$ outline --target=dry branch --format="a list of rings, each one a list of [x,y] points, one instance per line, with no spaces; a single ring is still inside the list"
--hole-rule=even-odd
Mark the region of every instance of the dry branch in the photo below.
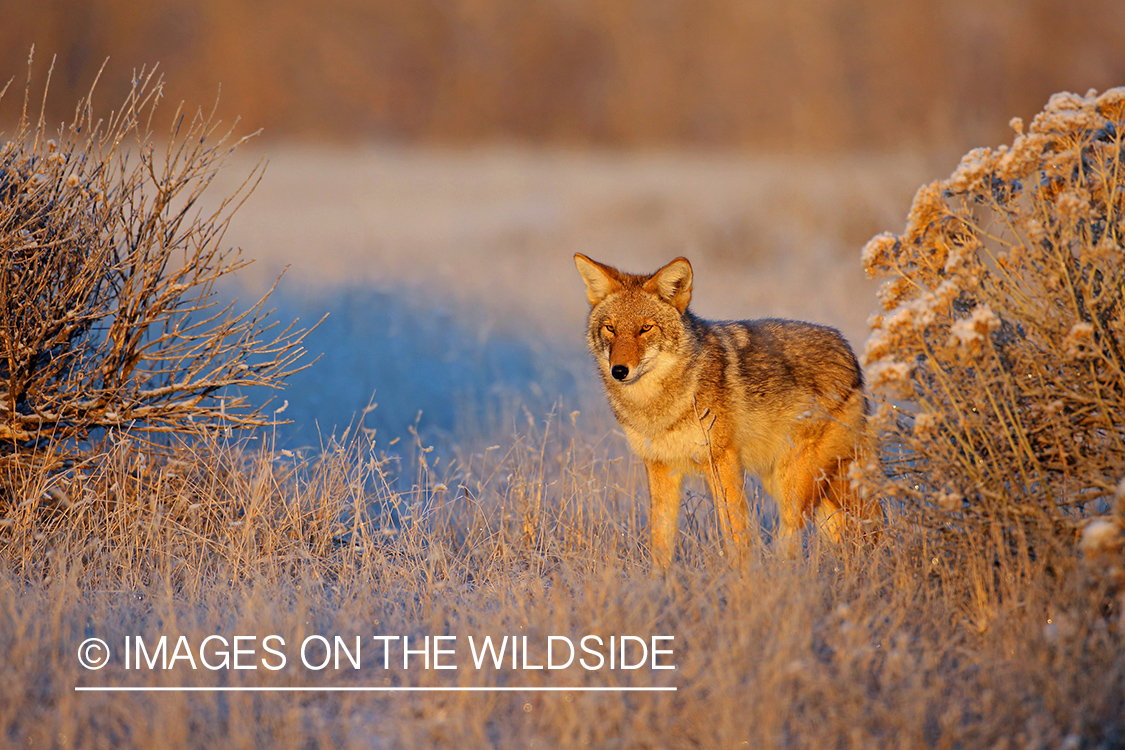
[[[89,94],[79,103],[72,121],[51,138],[42,114],[34,122],[28,115],[32,79],[28,76],[22,117],[0,148],[0,465],[49,459],[55,465],[75,459],[110,430],[193,433],[215,428],[262,426],[272,421],[236,390],[252,386],[277,387],[299,368],[305,330],[272,322],[264,305],[269,293],[247,310],[217,304],[216,282],[245,264],[237,249],[224,249],[223,236],[232,216],[260,180],[260,165],[216,208],[205,207],[203,195],[232,152],[246,141],[201,111],[190,113],[180,105],[170,131],[157,140],[149,124],[161,98],[161,81],[152,70],[140,70],[123,105],[104,119],[96,119]]]

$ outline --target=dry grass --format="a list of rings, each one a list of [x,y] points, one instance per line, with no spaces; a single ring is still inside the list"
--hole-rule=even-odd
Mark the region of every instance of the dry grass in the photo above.
[[[582,430],[563,420],[435,474],[420,444],[413,451],[414,489],[396,495],[384,481],[392,465],[371,445],[340,447],[313,463],[282,462],[266,453],[216,445],[191,448],[160,464],[123,442],[94,467],[52,481],[79,500],[69,509],[44,502],[45,481],[27,484],[25,502],[4,520],[0,583],[0,660],[5,666],[0,726],[9,745],[24,747],[739,747],[1004,747],[1115,746],[1124,730],[1125,671],[1119,623],[1106,622],[1077,570],[1054,568],[1011,600],[994,600],[997,615],[984,627],[975,627],[955,578],[971,571],[948,569],[893,520],[885,540],[874,547],[825,549],[812,540],[807,558],[779,559],[757,538],[742,570],[731,570],[721,555],[713,517],[705,507],[688,515],[679,563],[666,581],[652,580],[641,541],[644,495],[637,466],[618,459],[625,447],[617,437],[590,443]],[[368,637],[379,634],[458,635],[458,671],[383,669],[369,650],[362,670],[310,672],[295,663],[279,671],[124,670],[119,655],[101,672],[84,671],[75,660],[80,640],[96,635],[118,649],[127,635],[186,637],[196,645],[209,635],[280,635],[291,645],[313,633]],[[547,635],[673,635],[676,671],[474,670],[464,648],[467,636],[526,635],[541,655]],[[511,693],[343,694],[75,693],[75,685],[168,686],[499,686],[535,685],[676,686],[669,694]]]

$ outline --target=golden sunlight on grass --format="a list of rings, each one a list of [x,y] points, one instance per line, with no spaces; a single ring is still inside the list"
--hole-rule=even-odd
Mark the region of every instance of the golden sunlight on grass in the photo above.
[[[812,540],[808,555],[797,560],[775,557],[759,537],[739,571],[722,558],[713,516],[699,511],[687,520],[681,556],[668,581],[652,581],[642,543],[643,493],[618,441],[589,443],[578,429],[554,424],[550,432],[524,436],[511,450],[474,456],[439,478],[419,462],[413,490],[397,493],[382,482],[383,462],[367,445],[354,444],[299,467],[266,454],[216,446],[188,447],[161,461],[122,444],[81,474],[27,485],[25,498],[5,520],[0,597],[0,658],[6,666],[0,725],[16,746],[268,746],[272,747],[601,746],[815,747],[1027,745],[1057,746],[1070,735],[1110,738],[1123,706],[1119,624],[1104,618],[1075,564],[1036,569],[1014,599],[991,598],[994,616],[980,628],[961,578],[966,572],[931,554],[924,539],[892,516],[879,544],[829,549]],[[470,636],[527,636],[538,664],[549,635],[589,635],[673,636],[673,671],[474,668],[464,642]],[[290,662],[280,671],[192,670],[184,660],[171,670],[124,668],[119,650],[126,637],[199,643],[209,636],[279,636],[290,646]],[[464,693],[388,694],[74,693],[73,686],[676,686],[675,693]],[[373,635],[457,636],[459,670],[402,669],[395,648],[387,670]],[[308,670],[292,652],[310,634],[362,636],[367,654],[361,669]],[[104,639],[119,655],[102,671],[81,670],[73,655],[89,636]],[[50,485],[69,493],[69,508],[47,501]]]

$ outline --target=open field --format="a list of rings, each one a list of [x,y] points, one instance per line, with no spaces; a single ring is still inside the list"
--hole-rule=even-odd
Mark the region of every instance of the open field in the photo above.
[[[586,299],[571,256],[578,251],[634,271],[653,270],[680,254],[688,256],[696,268],[694,310],[708,318],[793,317],[837,326],[858,350],[866,337],[866,317],[875,309],[875,288],[857,261],[859,248],[876,232],[901,224],[916,188],[931,174],[952,168],[957,158],[906,154],[863,158],[755,157],[733,154],[633,154],[483,149],[474,151],[369,149],[360,151],[302,146],[248,152],[220,175],[215,194],[227,193],[260,157],[269,159],[265,179],[236,217],[225,238],[257,261],[239,274],[245,297],[260,294],[288,267],[279,287],[280,317],[312,322],[328,311],[330,317],[308,341],[308,349],[325,355],[321,365],[295,377],[288,398],[299,443],[316,443],[315,419],[326,433],[344,424],[374,396],[381,407],[368,416],[369,424],[401,436],[421,408],[423,424],[454,431],[459,407],[477,434],[496,396],[530,400],[539,414],[561,397],[574,409],[593,404],[607,415],[585,350]]]
[[[695,310],[710,317],[793,316],[839,326],[858,349],[876,299],[857,257],[863,242],[878,230],[900,228],[916,186],[953,168],[953,159],[902,156],[836,160],[510,152],[370,151],[294,148],[273,153],[263,184],[236,217],[226,238],[260,261],[241,274],[242,294],[255,295],[287,264],[279,317],[332,315],[306,346],[325,357],[281,394],[296,425],[277,431],[278,448],[325,445],[297,456],[262,450],[260,443],[196,445],[160,459],[121,441],[105,459],[52,480],[30,474],[0,533],[0,743],[16,747],[544,747],[1116,748],[1125,746],[1125,659],[1121,617],[1073,555],[1046,549],[1015,564],[928,546],[927,538],[891,513],[881,536],[833,548],[812,537],[797,560],[772,554],[773,503],[755,494],[760,529],[739,566],[723,557],[710,501],[698,483],[688,486],[677,564],[664,582],[648,577],[643,471],[612,424],[581,346],[586,302],[570,257],[575,250],[635,270],[652,269],[682,253],[696,265]],[[530,664],[544,663],[548,636],[670,636],[675,670],[475,667],[467,638],[527,636]],[[186,642],[196,660],[207,636],[254,636],[253,670],[126,667],[121,647],[138,635],[151,646],[161,635]],[[675,687],[675,692],[173,692],[75,693],[74,686],[175,687]],[[398,645],[389,646],[390,669],[374,636],[455,636],[455,670],[422,669],[419,655],[403,670]],[[311,635],[362,639],[363,664],[311,669],[299,663],[299,645]],[[331,442],[374,391],[379,405],[364,421],[378,431]],[[79,644],[96,636],[114,651],[105,669],[80,668]],[[262,648],[269,634],[284,639],[285,666]],[[407,431],[420,408],[419,439]],[[239,161],[219,179],[238,179]]]

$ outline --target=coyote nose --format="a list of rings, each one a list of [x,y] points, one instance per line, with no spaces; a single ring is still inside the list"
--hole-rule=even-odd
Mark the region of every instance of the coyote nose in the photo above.
[[[629,375],[629,368],[624,365],[616,365],[612,367],[611,372],[613,378],[620,381],[624,380]]]

